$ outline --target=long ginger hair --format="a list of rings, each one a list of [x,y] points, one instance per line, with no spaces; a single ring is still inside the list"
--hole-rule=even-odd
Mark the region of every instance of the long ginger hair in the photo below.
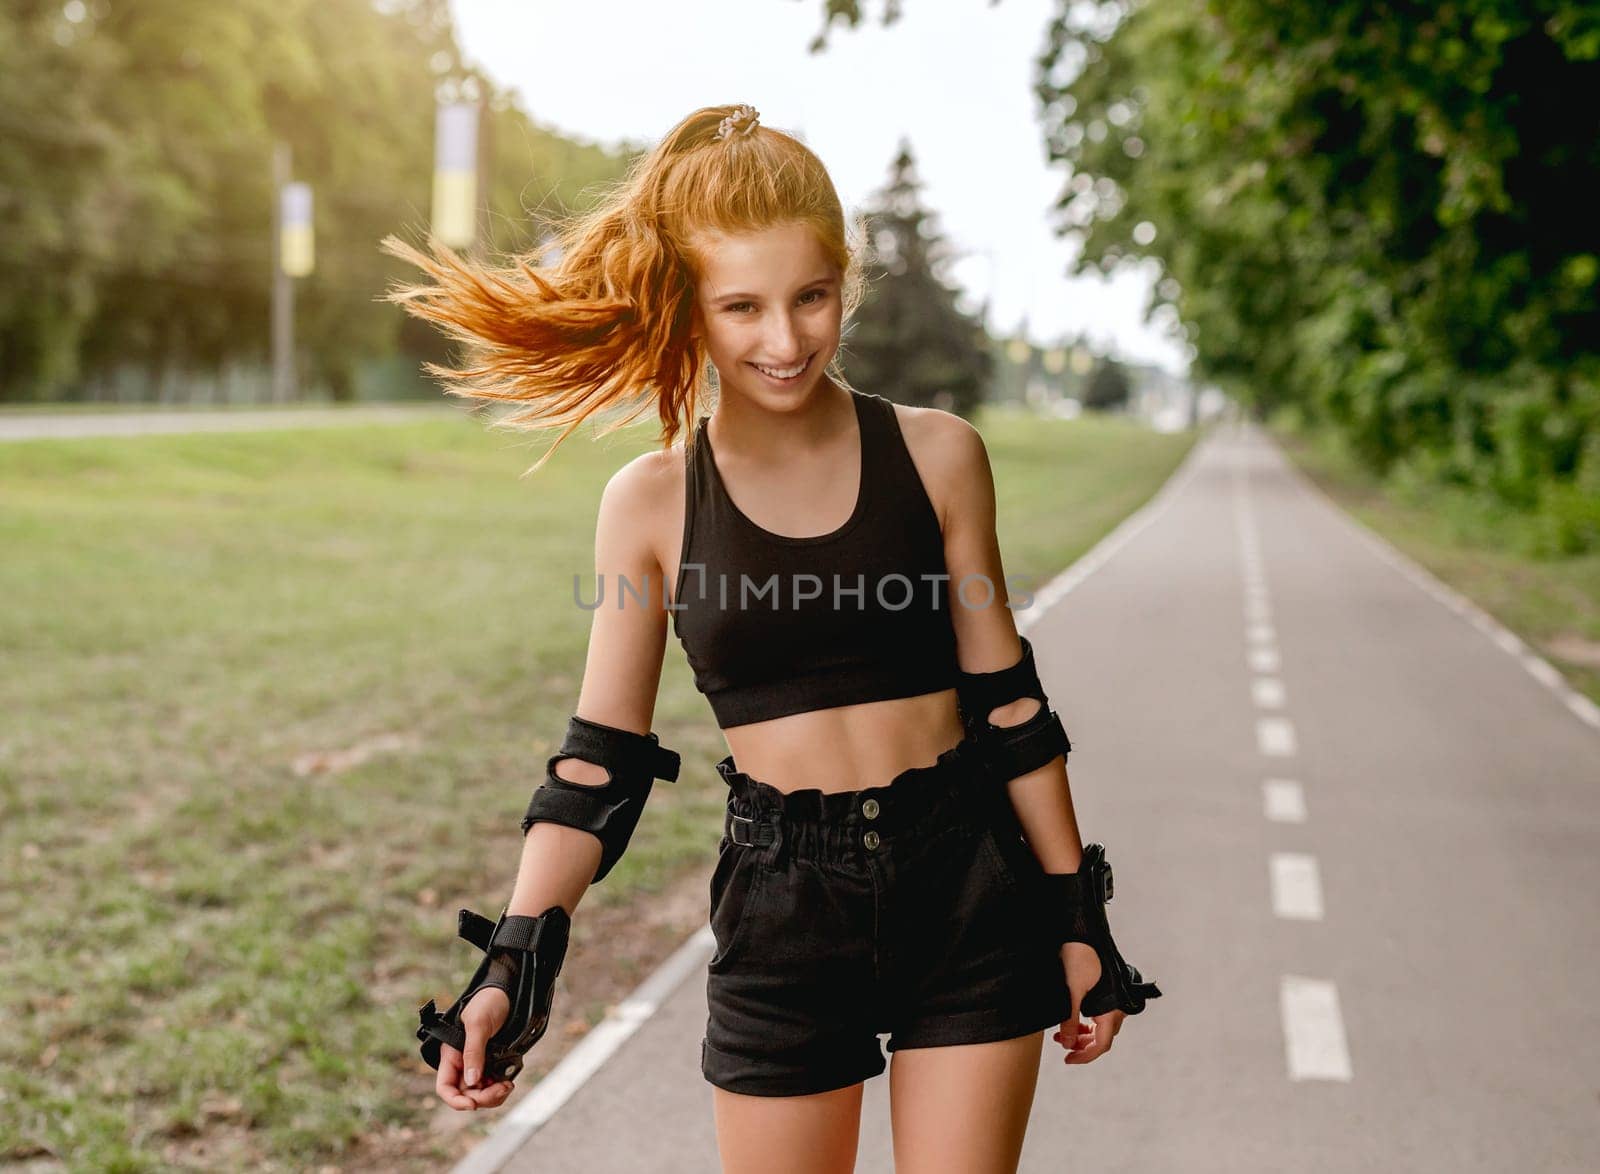
[[[700,267],[695,247],[702,234],[736,234],[796,222],[808,225],[841,274],[842,312],[846,323],[861,300],[868,239],[860,218],[847,220],[829,174],[814,152],[788,133],[760,126],[751,107],[724,105],[700,108],[681,121],[589,210],[556,227],[557,260],[541,266],[541,249],[512,257],[509,266],[497,267],[466,259],[436,241],[426,253],[391,235],[381,243],[384,251],[415,264],[434,279],[434,285],[396,285],[383,295],[465,345],[468,361],[457,369],[427,362],[425,368],[449,394],[474,400],[527,405],[495,422],[496,427],[531,430],[566,428],[528,473],[537,471],[584,419],[617,405],[633,404],[605,434],[631,423],[655,401],[661,425],[658,437],[664,449],[685,433],[712,389],[703,342],[690,337]],[[826,373],[847,388],[837,352]],[[726,119],[733,133],[717,136]]]

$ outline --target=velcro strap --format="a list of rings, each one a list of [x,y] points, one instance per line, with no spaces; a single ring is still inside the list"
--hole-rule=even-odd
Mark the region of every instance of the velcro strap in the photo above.
[[[970,719],[987,723],[989,714],[996,708],[1024,697],[1035,697],[1045,706],[1046,697],[1037,672],[1032,646],[1027,637],[1019,637],[1022,653],[1018,661],[1011,666],[991,672],[972,673],[962,672],[958,674],[958,698]]]
[[[438,1044],[443,1043],[464,1052],[466,1044],[466,1034],[464,1028],[457,1022],[446,1018],[437,1011],[435,1001],[431,999],[418,1011],[421,1022],[417,1034],[418,1039],[424,1043],[423,1055],[433,1068],[438,1066]]]
[[[535,818],[562,824],[599,835],[615,813],[637,802],[641,788],[639,784],[623,777],[609,784],[594,787],[571,783],[554,774],[553,764],[547,772],[547,782],[532,794],[524,820],[525,827]]]
[[[1002,779],[1009,780],[1029,773],[1048,763],[1058,756],[1064,757],[1072,750],[1072,745],[1057,714],[1043,705],[1033,716],[1014,726],[992,726],[984,739],[990,747],[989,757]]]
[[[557,756],[579,758],[607,768],[614,777],[642,775],[652,780],[677,781],[681,758],[677,752],[660,746],[658,734],[651,732],[643,735],[594,722],[572,714]]]
[[[493,934],[492,947],[496,949],[512,949],[524,951],[537,951],[541,930],[550,923],[545,918],[508,914],[502,918],[498,928]]]
[[[541,926],[546,923],[537,917],[503,914],[499,922],[494,922],[467,909],[458,911],[458,935],[487,954],[491,948],[530,951],[536,950]]]
[[[458,936],[472,944],[482,951],[487,952],[496,927],[496,923],[467,909],[461,909],[458,913]]]

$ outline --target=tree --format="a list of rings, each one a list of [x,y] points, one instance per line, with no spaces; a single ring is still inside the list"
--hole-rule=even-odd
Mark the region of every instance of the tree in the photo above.
[[[1334,432],[1376,473],[1397,469],[1543,514],[1539,554],[1600,548],[1600,307],[1600,139],[1592,96],[1600,90],[1600,8],[1591,0],[1456,0],[1442,4],[1374,5],[1357,0],[1058,0],[1034,78],[1046,148],[1067,174],[1058,207],[1060,232],[1083,240],[1074,273],[1156,258],[1165,272],[1150,310],[1173,307],[1191,344],[1194,377],[1230,391],[1263,417],[1286,405],[1313,426]],[[867,0],[822,0],[825,36],[834,23],[860,24]],[[902,0],[882,0],[883,24],[898,18]]]
[[[488,189],[487,244],[510,251],[537,241],[539,224],[593,198],[585,189],[621,175],[627,156],[571,142],[532,124],[504,92],[459,56],[448,0],[252,0],[66,4],[29,0],[0,5],[0,269],[13,279],[0,288],[0,400],[69,398],[118,376],[140,376],[149,392],[236,364],[264,363],[268,330],[273,146],[282,141],[292,149],[294,178],[309,182],[315,198],[316,271],[297,287],[297,343],[307,383],[349,398],[362,365],[415,344],[432,351],[443,344],[409,331],[413,319],[378,297],[390,281],[416,277],[407,265],[380,252],[377,241],[390,232],[424,234],[430,201],[435,101],[442,93],[485,101],[497,145]]]
[[[1514,506],[1552,510],[1554,550],[1600,545],[1600,507],[1581,493],[1600,423],[1600,144],[1589,96],[1600,89],[1600,10],[1580,0],[1467,0],[1439,6],[1376,7],[1353,0],[1148,0],[1061,6],[1039,64],[1038,85],[1050,155],[1071,170],[1059,206],[1062,230],[1084,238],[1079,265],[1109,272],[1128,260],[1154,256],[1167,272],[1156,293],[1177,308],[1194,345],[1196,375],[1227,387],[1262,413],[1291,402],[1306,419],[1342,434],[1353,453],[1379,474],[1404,464],[1423,477],[1473,487]]]
[[[932,227],[932,214],[921,205],[920,188],[909,143],[902,140],[887,184],[866,212],[871,256],[866,272],[868,291],[851,324],[842,349],[845,374],[853,384],[904,403],[937,407],[966,417],[978,405],[991,370],[984,327],[957,307],[957,291],[946,285],[938,274],[948,257],[948,247]]]
[[[1083,405],[1085,409],[1101,411],[1118,411],[1126,408],[1130,397],[1130,384],[1125,367],[1111,357],[1103,357],[1098,362],[1088,378],[1083,397]]]

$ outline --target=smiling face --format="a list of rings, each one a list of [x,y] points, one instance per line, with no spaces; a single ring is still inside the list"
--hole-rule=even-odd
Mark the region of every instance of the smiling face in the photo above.
[[[841,275],[807,225],[795,223],[737,235],[705,237],[695,243],[702,273],[696,289],[695,334],[702,338],[710,359],[717,369],[722,394],[741,394],[777,411],[803,400],[822,378],[839,345],[842,323]]]

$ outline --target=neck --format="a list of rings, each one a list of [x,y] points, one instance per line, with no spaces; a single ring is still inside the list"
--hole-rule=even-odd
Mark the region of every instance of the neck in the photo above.
[[[772,410],[753,398],[737,393],[722,396],[706,424],[713,446],[720,452],[732,451],[762,462],[781,462],[794,457],[811,454],[836,442],[841,434],[850,430],[855,419],[853,393],[824,376],[806,399],[784,410]]]

